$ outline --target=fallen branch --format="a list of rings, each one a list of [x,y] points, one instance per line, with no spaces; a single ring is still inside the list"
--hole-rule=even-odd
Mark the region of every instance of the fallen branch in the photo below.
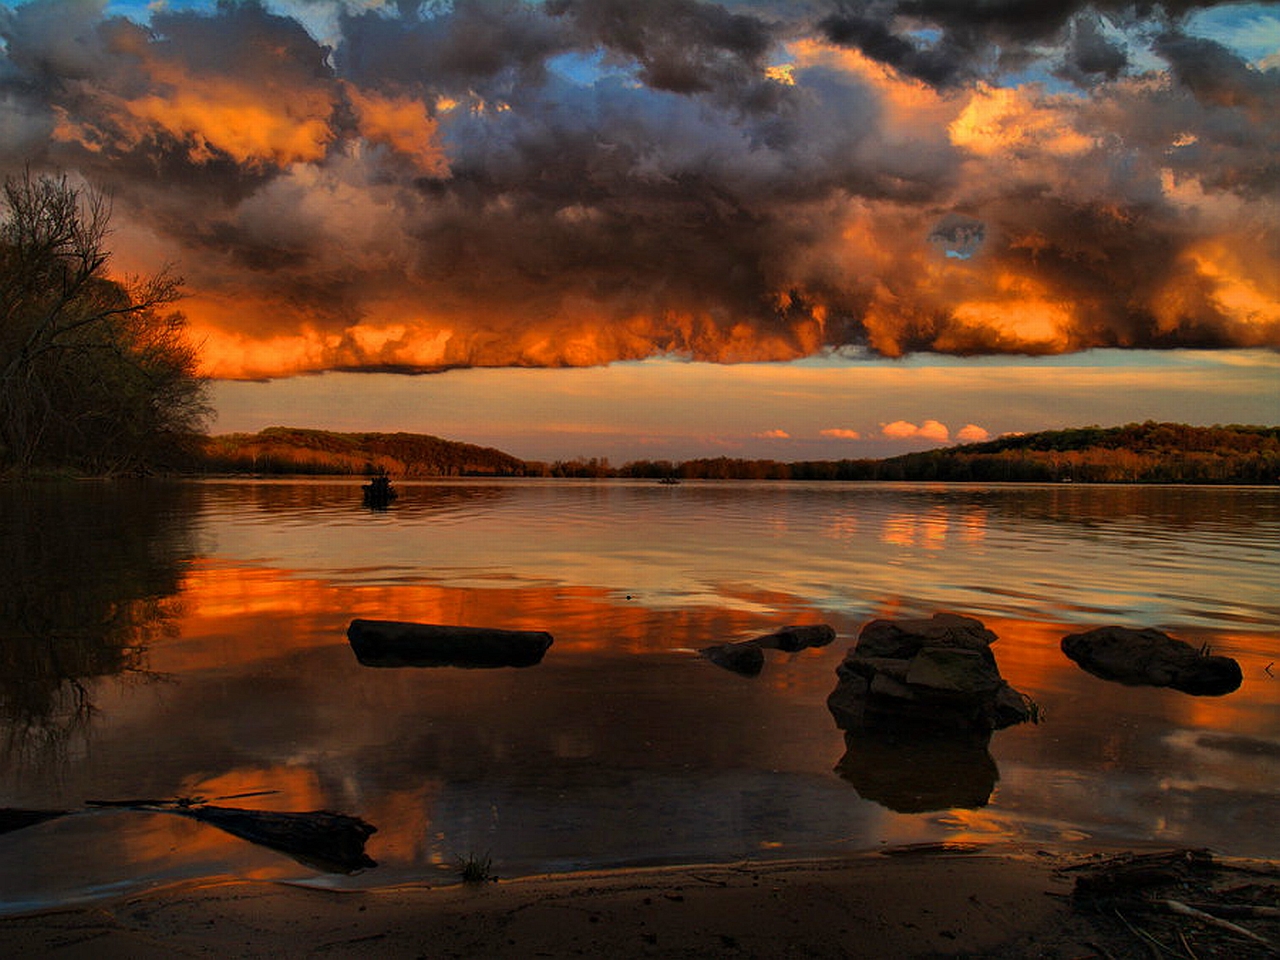
[[[1232,917],[1256,919],[1280,919],[1280,907],[1250,904],[1223,904],[1194,902],[1186,905],[1221,917]]]
[[[1168,899],[1155,899],[1150,902],[1164,907],[1171,912],[1193,918],[1205,924],[1234,934],[1274,949],[1270,941],[1230,921],[1215,916],[1176,900]]]

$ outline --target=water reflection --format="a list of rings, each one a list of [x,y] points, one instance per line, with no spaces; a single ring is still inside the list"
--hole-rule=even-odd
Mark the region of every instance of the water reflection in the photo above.
[[[13,502],[21,490],[4,488],[5,580],[29,579],[6,603],[4,658],[34,677],[70,634],[73,670],[47,674],[43,705],[22,709],[12,668],[0,684],[5,732],[64,723],[63,685],[76,681],[95,708],[56,751],[38,736],[0,758],[0,807],[79,810],[86,798],[220,796],[272,790],[253,806],[272,811],[343,810],[377,826],[367,852],[380,866],[350,884],[453,877],[457,858],[490,852],[501,875],[621,863],[796,856],[976,834],[1031,839],[1168,839],[1244,855],[1280,856],[1275,832],[1280,710],[1265,664],[1280,658],[1274,623],[1280,495],[1224,491],[1187,494],[1069,490],[530,484],[401,484],[401,497],[385,515],[362,509],[358,483],[203,483],[140,498],[76,487],[82,506]],[[928,615],[944,609],[977,616],[1001,637],[994,648],[1005,679],[1040,703],[1047,721],[936,754],[892,739],[845,741],[826,708],[837,664],[868,619]],[[290,858],[163,813],[107,811],[37,823],[0,837],[0,899],[12,906],[117,886],[220,874],[305,880],[313,875]],[[1211,702],[1165,690],[1116,688],[1077,669],[1057,648],[1062,636],[1103,617],[1164,628],[1240,660],[1245,679],[1237,694]],[[551,631],[556,641],[536,671],[366,670],[354,660],[344,632],[354,617]],[[766,671],[750,680],[717,668],[695,651],[798,623],[831,623],[838,637],[829,647],[771,654]],[[162,685],[130,682],[142,669],[167,677]],[[18,634],[14,623],[65,625]]]
[[[3,754],[35,755],[60,749],[88,723],[93,707],[88,684],[95,679],[123,674],[146,675],[146,647],[158,637],[174,632],[181,613],[178,598],[183,562],[194,553],[193,490],[181,484],[88,484],[0,484],[0,680],[0,716],[4,727]]]
[[[979,808],[987,805],[999,778],[997,766],[989,751],[990,734],[943,732],[936,729],[913,731],[897,726],[893,728],[869,727],[845,734],[846,751],[835,770],[853,786],[861,797],[899,813],[921,813],[960,808]]]

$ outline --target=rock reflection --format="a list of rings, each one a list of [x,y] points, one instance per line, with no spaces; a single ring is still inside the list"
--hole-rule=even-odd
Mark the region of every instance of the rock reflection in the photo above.
[[[853,786],[861,797],[899,813],[922,813],[955,808],[977,808],[987,805],[999,777],[997,765],[988,750],[990,735],[974,733],[943,733],[934,728],[899,727],[867,727],[845,734],[846,752],[837,765],[836,772]]]
[[[87,723],[92,712],[89,681],[126,672],[144,674],[147,646],[170,628],[177,616],[176,601],[181,575],[181,561],[192,553],[190,488],[175,484],[0,484],[0,604],[0,757],[30,756],[58,750]]]

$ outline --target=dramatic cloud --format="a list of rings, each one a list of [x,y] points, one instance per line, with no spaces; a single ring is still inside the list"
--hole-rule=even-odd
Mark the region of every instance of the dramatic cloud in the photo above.
[[[1211,37],[1192,22],[1217,10],[1212,0],[960,3],[953,0],[834,0],[830,2],[659,0],[455,0],[451,3],[251,2],[155,13],[144,23],[117,16],[100,0],[38,0],[0,9],[0,172],[67,170],[113,195],[117,269],[148,272],[171,260],[188,281],[188,310],[212,374],[243,378],[325,369],[429,370],[460,366],[582,366],[665,354],[721,362],[792,359],[827,351],[1056,354],[1096,347],[1280,347],[1280,75],[1274,54],[1245,56],[1219,23]]]
[[[972,443],[981,442],[990,439],[990,435],[989,431],[979,426],[972,424],[967,424],[959,430],[956,435],[957,440],[964,443]]]

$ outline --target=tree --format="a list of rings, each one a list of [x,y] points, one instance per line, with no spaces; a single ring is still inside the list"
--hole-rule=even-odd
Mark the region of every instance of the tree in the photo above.
[[[65,176],[30,175],[6,178],[3,188],[4,219],[0,223],[0,465],[22,473],[38,467],[67,467],[100,474],[146,471],[174,466],[193,449],[209,417],[206,381],[197,375],[197,353],[185,337],[185,317],[169,308],[181,297],[181,280],[165,269],[152,277],[119,281],[106,277],[109,202],[100,194],[71,185]]]

